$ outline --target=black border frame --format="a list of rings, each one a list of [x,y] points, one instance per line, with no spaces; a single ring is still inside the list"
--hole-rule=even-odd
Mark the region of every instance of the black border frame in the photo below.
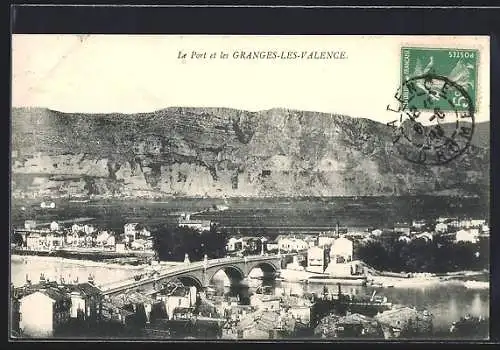
[[[471,1],[462,1],[461,5],[467,5],[471,7],[442,6],[443,1],[434,4],[434,8],[422,6],[381,5],[374,6],[365,0],[363,5],[352,5],[336,3],[335,7],[323,1],[318,2],[313,6],[301,5],[289,0],[286,5],[262,6],[255,4],[223,5],[160,5],[150,2],[153,7],[103,5],[95,6],[41,5],[11,5],[9,33],[28,34],[46,33],[61,34],[69,33],[136,34],[229,34],[251,35],[260,34],[290,35],[294,34],[313,35],[331,34],[343,35],[490,35],[490,76],[491,124],[490,177],[491,185],[490,206],[492,231],[497,228],[497,220],[494,214],[497,174],[494,163],[496,146],[495,134],[498,124],[495,117],[500,111],[493,98],[499,94],[500,59],[500,7],[485,7]],[[490,302],[491,342],[441,342],[438,346],[453,346],[471,344],[500,342],[499,316],[495,311],[500,309],[500,255],[494,255],[494,249],[500,242],[500,238],[491,233],[491,277]],[[67,339],[47,342],[51,348],[82,341]],[[325,341],[279,341],[288,344],[304,343],[325,344]],[[405,346],[421,343],[436,343],[436,341],[399,341]],[[174,341],[182,346],[198,345],[201,341]],[[6,245],[9,270],[10,274],[10,245]],[[10,170],[8,174],[9,189],[7,197],[10,210]],[[12,343],[30,345],[31,341],[17,340]],[[371,343],[376,345],[393,346],[393,342]],[[10,132],[5,139],[10,150]],[[5,129],[10,130],[10,93],[9,89],[9,127]],[[234,342],[216,341],[223,346]],[[243,344],[257,342],[247,341],[237,341]],[[336,345],[353,343],[340,341]],[[134,340],[132,344],[145,342]],[[103,343],[102,339],[94,341]],[[10,153],[8,167],[10,169]]]

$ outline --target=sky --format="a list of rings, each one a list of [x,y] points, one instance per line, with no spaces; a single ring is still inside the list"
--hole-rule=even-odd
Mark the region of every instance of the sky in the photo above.
[[[226,107],[255,111],[273,108],[283,108],[341,114],[384,122],[394,120],[394,112],[387,111],[387,105],[397,105],[394,97],[400,82],[401,46],[471,48],[480,49],[478,111],[475,116],[477,122],[489,120],[489,37],[375,36],[236,36],[94,35],[12,35],[12,107],[44,107],[65,112],[109,113],[116,112],[127,113],[148,112],[168,107]],[[330,51],[345,52],[345,59],[234,59],[234,53],[243,51],[310,52]],[[193,52],[207,54],[206,58],[190,59]],[[179,52],[186,53],[186,59],[179,58]],[[229,54],[225,60],[220,57],[222,52]],[[212,52],[217,58],[209,59]]]

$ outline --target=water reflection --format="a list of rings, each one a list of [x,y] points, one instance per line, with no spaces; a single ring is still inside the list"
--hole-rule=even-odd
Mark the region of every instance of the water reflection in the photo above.
[[[41,274],[50,280],[59,281],[62,276],[65,281],[73,281],[77,279],[81,282],[87,281],[89,274],[93,274],[97,284],[103,284],[125,279],[130,277],[137,273],[137,270],[126,268],[111,268],[103,266],[86,266],[83,262],[73,261],[61,258],[25,257],[13,257],[11,263],[11,283],[16,287],[24,285],[28,277],[33,283],[37,283]]]

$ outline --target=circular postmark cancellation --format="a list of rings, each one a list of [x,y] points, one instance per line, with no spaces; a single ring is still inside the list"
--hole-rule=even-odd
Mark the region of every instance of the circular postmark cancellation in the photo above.
[[[464,87],[446,77],[433,74],[420,75],[406,79],[395,95],[398,107],[393,109],[389,104],[386,109],[400,115],[393,121],[386,124],[392,128],[392,144],[396,152],[408,161],[424,165],[440,165],[448,163],[465,152],[469,146],[474,132],[474,103]]]

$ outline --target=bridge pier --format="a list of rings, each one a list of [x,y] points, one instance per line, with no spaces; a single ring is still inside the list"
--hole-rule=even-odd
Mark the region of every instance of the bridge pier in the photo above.
[[[207,258],[200,262],[192,262],[169,268],[159,272],[157,276],[146,276],[138,280],[132,278],[128,280],[118,282],[114,282],[107,286],[104,286],[103,295],[113,295],[120,294],[128,290],[133,291],[137,291],[142,289],[142,292],[150,295],[157,294],[165,287],[165,283],[173,279],[177,279],[186,285],[195,285],[203,290],[209,286],[214,274],[222,269],[231,280],[231,284],[235,286],[240,283],[234,282],[248,282],[248,278],[250,271],[254,268],[259,267],[263,270],[264,274],[270,277],[272,273],[280,270],[284,256],[251,256],[240,258],[225,258],[208,260]]]

